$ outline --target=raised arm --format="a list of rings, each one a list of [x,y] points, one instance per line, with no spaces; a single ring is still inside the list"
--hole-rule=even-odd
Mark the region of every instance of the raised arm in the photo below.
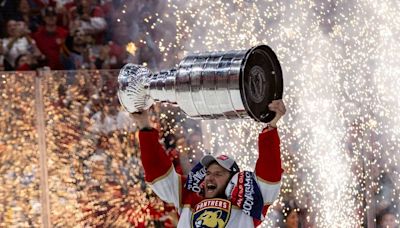
[[[274,100],[269,106],[269,110],[276,112],[276,116],[268,125],[259,136],[259,156],[256,165],[255,171],[260,188],[263,196],[264,204],[264,215],[268,207],[277,197],[279,193],[280,189],[280,183],[283,171],[281,166],[280,149],[280,141],[279,136],[277,130],[277,123],[280,118],[284,115],[286,111],[284,103],[280,100]]]
[[[140,129],[139,138],[141,153],[141,158],[145,173],[145,180],[149,183],[156,194],[163,200],[169,203],[173,203],[179,209],[181,199],[179,198],[182,184],[182,177],[176,173],[172,163],[166,154],[164,149],[159,142],[159,136],[158,131],[152,128],[150,124],[147,111],[142,111],[144,112],[132,114],[139,129]]]

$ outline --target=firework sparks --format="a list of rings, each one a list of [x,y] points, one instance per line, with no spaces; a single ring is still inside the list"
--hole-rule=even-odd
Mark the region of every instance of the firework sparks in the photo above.
[[[126,51],[128,52],[133,56],[134,56],[137,50],[137,48],[135,44],[136,43],[130,42],[126,45]]]
[[[282,64],[285,84],[284,99],[289,111],[280,124],[280,128],[285,172],[280,200],[273,204],[278,207],[286,196],[294,197],[302,208],[307,210],[309,220],[318,227],[361,227],[372,208],[399,204],[400,114],[399,76],[400,70],[400,19],[398,2],[394,0],[372,1],[314,1],[308,0],[290,1],[235,0],[230,2],[205,0],[168,0],[166,10],[143,20],[150,30],[160,30],[164,36],[155,41],[155,45],[162,54],[163,65],[170,67],[181,59],[187,52],[236,49],[245,49],[261,43],[267,44],[275,50]],[[151,220],[150,208],[161,211],[164,207],[144,184],[134,140],[135,136],[127,130],[105,137],[90,131],[95,109],[108,109],[98,102],[114,96],[97,89],[107,87],[110,80],[95,74],[90,80],[77,75],[76,85],[71,85],[63,94],[59,86],[65,84],[66,74],[46,79],[45,93],[47,142],[49,153],[50,188],[53,225],[96,226],[124,226],[142,224]],[[38,167],[34,110],[33,89],[31,81],[16,75],[1,75],[0,79],[2,112],[0,118],[1,139],[0,144],[0,171],[3,183],[0,188],[2,226],[40,226]],[[159,120],[165,123],[165,135],[194,135],[195,128],[202,128],[202,142],[191,147],[182,143],[177,147],[189,162],[197,161],[203,153],[225,153],[235,156],[243,169],[252,170],[257,156],[256,141],[258,133],[263,126],[250,120],[190,122],[178,109],[165,106]],[[143,36],[137,43],[151,45]],[[137,52],[132,42],[128,51],[132,54]],[[399,208],[395,207],[396,222],[399,223]],[[264,227],[272,226],[274,221],[266,220]],[[88,88],[87,83],[96,88]]]
[[[159,30],[163,27],[162,21],[172,20],[176,22],[176,33],[175,42],[183,54],[195,51],[242,49],[262,43],[270,45],[277,53],[283,68],[285,85],[284,100],[290,110],[280,125],[282,138],[283,158],[287,173],[284,178],[282,193],[290,192],[309,211],[318,227],[352,227],[362,225],[371,205],[397,205],[399,197],[399,124],[400,98],[397,91],[400,86],[399,74],[400,70],[399,37],[400,17],[397,13],[399,3],[390,0],[377,2],[371,1],[296,1],[291,3],[278,1],[239,0],[230,2],[200,0],[192,1],[169,0],[169,13],[160,19]],[[256,158],[255,139],[260,127],[247,121],[231,121],[226,123],[206,121],[202,124],[207,148],[213,153],[229,152],[240,158],[242,168],[251,168]],[[389,176],[393,183],[393,191],[386,190],[386,197],[381,198],[383,176]],[[159,50],[163,52],[168,43],[159,41]],[[399,210],[395,216],[399,224]],[[245,129],[253,129],[244,135]],[[177,61],[182,55],[176,55]]]

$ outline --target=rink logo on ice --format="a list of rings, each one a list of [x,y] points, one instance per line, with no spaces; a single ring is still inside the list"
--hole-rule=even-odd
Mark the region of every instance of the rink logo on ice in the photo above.
[[[194,207],[194,211],[192,217],[192,223],[191,221],[192,228],[221,228],[225,227],[230,217],[231,207],[231,202],[225,199],[221,199],[215,198],[217,199],[208,199],[204,200],[199,203]]]

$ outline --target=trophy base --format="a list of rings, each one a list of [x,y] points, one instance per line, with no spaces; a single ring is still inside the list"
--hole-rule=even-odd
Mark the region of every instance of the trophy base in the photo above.
[[[269,111],[268,106],[273,100],[282,99],[283,89],[283,82],[281,66],[275,53],[267,45],[262,45],[254,47],[247,52],[243,62],[242,72],[240,72],[240,89],[242,101],[248,115],[258,121],[268,123],[275,117],[275,112]]]

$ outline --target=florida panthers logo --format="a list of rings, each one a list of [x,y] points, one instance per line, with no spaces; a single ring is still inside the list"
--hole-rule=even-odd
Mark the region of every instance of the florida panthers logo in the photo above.
[[[212,211],[204,211],[201,216],[197,219],[195,226],[198,227],[203,227],[205,226],[214,228],[222,228],[226,225],[225,224],[224,220],[221,219],[222,212],[223,211],[219,210],[214,212]]]
[[[195,206],[195,210],[192,217],[192,228],[224,228],[228,221],[230,216],[231,204],[228,200],[222,199],[207,199],[202,201]]]

